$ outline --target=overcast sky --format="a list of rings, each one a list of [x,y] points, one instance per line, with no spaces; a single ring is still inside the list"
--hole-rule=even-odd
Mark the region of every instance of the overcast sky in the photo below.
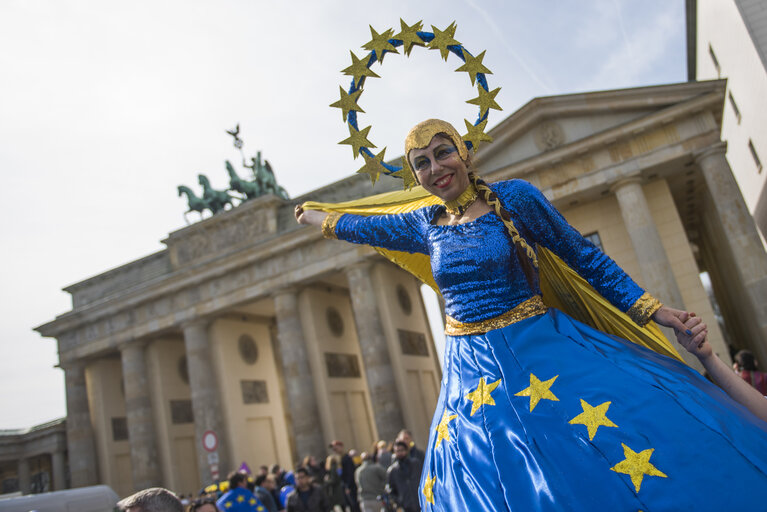
[[[184,225],[185,202],[175,194],[179,183],[197,187],[197,174],[206,173],[216,189],[228,186],[223,160],[240,160],[225,131],[239,122],[248,155],[261,149],[292,198],[349,175],[362,165],[340,141],[349,135],[339,110],[328,107],[350,81],[339,71],[351,64],[350,49],[360,58],[373,26],[379,33],[391,27],[398,31],[400,17],[410,24],[423,20],[428,31],[457,22],[456,39],[475,55],[484,50],[490,88],[502,87],[496,99],[505,111],[490,113],[490,128],[534,97],[686,81],[683,0],[454,0],[377,2],[329,0],[260,1],[256,0],[182,1],[143,1],[1,0],[0,5],[0,175],[2,182],[0,293],[0,428],[24,428],[66,415],[62,372],[54,367],[58,360],[55,340],[42,338],[31,329],[71,309],[70,297],[61,288],[164,248],[160,240]],[[368,137],[391,158],[401,154],[404,134],[416,121],[441,116],[462,128],[464,118],[474,120],[477,108],[463,102],[477,95],[466,74],[453,72],[462,62],[451,53],[446,64],[435,51],[415,47],[410,58],[391,54],[373,68],[382,78],[369,80],[359,103],[366,113],[359,116],[361,126],[373,125]]]

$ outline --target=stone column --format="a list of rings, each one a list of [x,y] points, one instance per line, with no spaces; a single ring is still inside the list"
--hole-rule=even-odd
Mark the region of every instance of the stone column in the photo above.
[[[65,454],[61,451],[54,451],[52,454],[52,488],[54,491],[63,490],[66,488],[65,473]]]
[[[145,342],[129,342],[121,347],[121,355],[126,411],[131,457],[133,484],[136,491],[152,487],[158,487],[162,485],[162,481],[151,400],[151,395],[145,358]]]
[[[67,445],[71,483],[72,488],[94,485],[98,483],[97,461],[94,440],[94,432],[92,426],[87,394],[84,363],[78,361],[64,366],[67,409],[67,419],[66,423],[67,435]]]
[[[218,441],[217,453],[219,460],[218,465],[221,476],[234,469],[229,463],[229,444],[227,438],[226,425],[221,404],[222,399],[215,370],[212,363],[208,332],[208,321],[198,320],[184,325],[183,330],[195,427],[196,450],[200,480],[205,485],[213,482],[208,457],[208,452],[203,448],[202,441],[205,432],[212,431],[216,434]]]
[[[31,478],[30,467],[28,459],[24,458],[19,458],[17,466],[18,481],[19,491],[24,495],[30,494],[31,489]]]
[[[359,341],[373,411],[379,439],[394,439],[399,431],[404,427],[402,408],[398,394],[387,341],[380,316],[380,308],[371,274],[371,264],[366,262],[352,266],[346,272],[350,289],[351,299]]]
[[[735,290],[734,294],[738,299],[738,308],[740,312],[741,326],[749,339],[745,340],[733,340],[739,344],[746,344],[757,353],[761,361],[767,362],[767,257],[752,216],[750,214],[725,156],[726,144],[721,142],[708,148],[695,156],[695,160],[701,170],[711,197],[713,210],[715,210],[719,232],[725,242],[714,248],[713,252],[721,254],[719,260],[731,263],[732,276],[736,276],[737,283],[729,283]]]
[[[644,285],[648,292],[665,304],[678,309],[684,309],[684,303],[681,294],[648,204],[641,186],[639,178],[630,178],[619,182],[613,185],[612,190],[618,200],[622,216],[636,253]]]
[[[280,356],[282,363],[289,412],[291,420],[296,453],[295,458],[311,454],[320,459],[326,453],[326,449],[316,397],[313,391],[315,388],[307,354],[306,342],[298,311],[297,291],[293,289],[285,289],[274,295],[274,300]]]

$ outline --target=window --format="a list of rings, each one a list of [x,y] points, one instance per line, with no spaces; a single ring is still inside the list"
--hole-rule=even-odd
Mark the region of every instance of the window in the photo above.
[[[602,251],[604,251],[598,232],[594,232],[589,234],[584,235],[584,237],[592,243],[598,248]]]
[[[748,146],[757,168],[758,172],[761,173],[763,167],[755,148],[751,139],[749,139]]]
[[[740,124],[741,120],[741,114],[732,94],[731,91],[728,94],[729,101],[730,103],[737,120],[738,124]]]
[[[721,77],[721,67],[712,47],[710,43],[708,47],[709,54],[716,69],[718,78],[719,77]]]

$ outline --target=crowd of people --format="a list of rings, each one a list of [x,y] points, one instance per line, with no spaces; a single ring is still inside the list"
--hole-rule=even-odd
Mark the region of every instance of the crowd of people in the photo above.
[[[177,497],[168,491],[158,488],[144,490],[120,502],[120,509],[126,512],[385,512],[395,511],[412,512],[421,510],[418,497],[420,476],[425,453],[415,445],[410,430],[401,430],[393,442],[380,441],[366,451],[347,450],[342,441],[336,440],[328,445],[330,454],[321,463],[315,456],[307,455],[293,471],[287,470],[274,463],[271,467],[261,466],[253,476],[243,469],[230,473],[226,481],[208,486],[195,497]]]

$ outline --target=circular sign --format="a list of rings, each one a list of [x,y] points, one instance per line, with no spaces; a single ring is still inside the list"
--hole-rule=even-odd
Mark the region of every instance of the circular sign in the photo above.
[[[207,451],[212,452],[216,451],[218,445],[218,441],[217,436],[214,431],[208,430],[203,434],[202,438],[202,442],[203,448]]]

